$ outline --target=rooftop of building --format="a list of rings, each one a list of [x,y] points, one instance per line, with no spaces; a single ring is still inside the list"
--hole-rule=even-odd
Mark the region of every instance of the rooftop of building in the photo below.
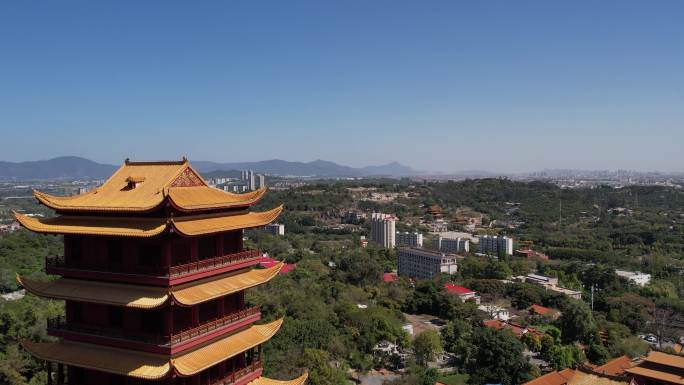
[[[60,212],[136,213],[148,212],[163,207],[166,201],[179,211],[186,212],[244,207],[250,206],[258,202],[266,192],[264,188],[244,194],[233,194],[209,186],[196,170],[192,168],[186,158],[180,161],[134,162],[127,160],[103,185],[82,194],[71,196],[56,196],[34,190],[34,196],[43,204]]]
[[[552,314],[556,312],[555,310],[550,308],[535,304],[534,304],[530,306],[529,310],[534,313],[541,315],[547,315]]]
[[[444,287],[449,293],[452,293],[460,295],[472,294],[476,293],[476,292],[470,289],[457,285],[450,283],[446,283],[445,282]]]

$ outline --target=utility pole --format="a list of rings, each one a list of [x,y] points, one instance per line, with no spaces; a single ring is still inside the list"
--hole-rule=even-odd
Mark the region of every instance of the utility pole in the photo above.
[[[591,307],[592,313],[594,310],[594,292],[595,284],[592,284],[591,289]]]
[[[559,231],[562,227],[562,201],[561,192],[563,191],[559,191]]]

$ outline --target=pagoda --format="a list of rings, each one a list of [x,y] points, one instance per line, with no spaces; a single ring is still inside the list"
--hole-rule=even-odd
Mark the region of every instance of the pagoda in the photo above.
[[[39,202],[57,211],[54,218],[37,218],[13,213],[22,226],[33,232],[64,235],[64,256],[46,257],[46,273],[61,276],[48,282],[16,276],[27,291],[38,296],[65,301],[65,317],[48,320],[48,334],[56,338],[56,342],[23,342],[24,348],[47,365],[48,384],[93,385],[247,385],[303,385],[307,373],[289,382],[262,378],[262,347],[280,328],[282,319],[267,324],[256,324],[261,318],[260,308],[245,305],[245,290],[267,282],[280,272],[282,262],[262,270],[255,268],[262,255],[258,250],[244,250],[242,230],[263,226],[273,221],[282,210],[282,206],[263,212],[253,212],[248,209],[264,196],[265,188],[242,194],[234,194],[210,187],[183,157],[181,161],[161,162],[125,162],[102,186],[77,196],[56,196],[33,191]]]

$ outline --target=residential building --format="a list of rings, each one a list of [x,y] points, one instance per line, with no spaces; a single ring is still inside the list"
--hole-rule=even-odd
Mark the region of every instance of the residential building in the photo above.
[[[535,274],[530,273],[525,276],[525,282],[537,284],[542,286],[551,285],[557,286],[559,281],[557,277],[549,277],[541,275]]]
[[[537,304],[532,304],[528,309],[530,315],[535,315],[549,318],[554,320],[558,318],[560,314],[560,312],[554,309],[542,306]]]
[[[448,253],[469,253],[470,240],[465,238],[447,238],[440,235],[433,239],[433,248],[440,251]]]
[[[558,286],[558,278],[554,277],[549,277],[541,275],[535,274],[528,274],[522,278],[522,276],[517,278],[524,282],[535,284],[543,287],[547,290],[553,291],[567,296],[574,299],[581,299],[582,293],[579,291],[568,289]]]
[[[263,228],[265,232],[278,236],[283,236],[285,233],[285,228],[284,224],[272,223],[273,224],[268,224]]]
[[[486,254],[497,255],[502,252],[505,255],[513,255],[513,239],[505,236],[493,236],[485,235],[480,237],[479,238],[479,253]]]
[[[245,170],[241,171],[241,181],[245,184],[248,191],[252,191],[256,190],[256,181],[254,172],[251,170]]]
[[[620,270],[615,270],[616,274],[620,277],[624,278],[636,284],[637,285],[642,287],[650,283],[651,275],[639,272],[635,272]]]
[[[65,301],[65,316],[47,320],[47,332],[54,340],[44,342],[24,341],[23,348],[46,364],[47,383],[89,385],[112,384],[271,384],[275,381],[262,377],[262,345],[271,339],[282,325],[283,319],[257,325],[261,317],[260,307],[245,303],[245,290],[269,282],[285,266],[281,261],[266,269],[254,269],[262,255],[258,250],[245,250],[243,242],[243,229],[265,226],[280,214],[282,206],[261,213],[248,210],[264,193],[236,195],[209,187],[184,158],[176,162],[127,162],[95,193],[64,197],[34,191],[39,202],[59,213],[48,221],[15,213],[16,219],[28,230],[39,233],[63,235],[64,255],[46,259],[46,272],[61,278],[47,281],[17,276],[26,291],[41,297]],[[301,385],[307,375],[285,383]]]
[[[455,255],[451,255],[439,252],[432,251],[424,249],[408,247],[400,247],[397,254],[398,262],[398,275],[419,279],[430,279],[440,273],[453,274],[457,272],[457,265]]]
[[[480,297],[477,292],[467,288],[447,282],[444,285],[444,287],[448,293],[452,294],[457,295],[462,302],[464,302],[468,300],[472,300],[478,304],[480,303]]]
[[[395,239],[396,245],[401,246],[406,246],[422,248],[423,246],[423,234],[416,232],[411,233],[407,232],[395,232]]]
[[[370,240],[385,248],[391,248],[395,247],[396,241],[395,242],[396,224],[397,219],[394,215],[379,213],[373,213],[371,216],[371,229]]]
[[[258,189],[266,187],[265,176],[262,174],[257,174],[255,177],[255,189]]]
[[[531,259],[548,260],[549,258],[546,254],[533,250],[530,248],[522,248],[524,249],[515,250],[514,255],[514,256],[524,258]]]

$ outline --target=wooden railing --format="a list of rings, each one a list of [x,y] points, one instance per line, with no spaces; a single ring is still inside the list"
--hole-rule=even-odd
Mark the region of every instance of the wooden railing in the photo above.
[[[71,322],[67,322],[64,316],[48,319],[48,329],[88,334],[118,339],[131,340],[149,344],[162,345],[177,344],[203,335],[220,328],[242,320],[257,314],[260,312],[260,307],[256,306],[231,313],[223,317],[210,321],[204,323],[204,324],[169,335],[163,335],[140,332],[130,332],[115,328],[103,327]]]
[[[175,278],[190,274],[220,267],[252,260],[256,260],[261,257],[262,253],[258,250],[247,250],[239,252],[216,257],[173,266],[166,268],[155,266],[143,266],[137,265],[131,266],[120,264],[105,263],[99,264],[90,264],[86,262],[81,262],[77,263],[71,262],[67,263],[63,256],[46,256],[45,263],[46,270],[52,268],[60,268],[106,272],[149,275],[162,277]]]
[[[170,341],[171,344],[176,344],[208,333],[219,328],[226,326],[257,314],[261,311],[259,306],[255,306],[235,312],[234,312],[218,319],[208,322],[188,330],[182,331],[171,336]]]
[[[258,360],[254,360],[253,362],[245,367],[234,371],[223,378],[212,382],[208,382],[208,385],[229,385],[234,383],[247,375],[256,371],[262,368],[262,361]]]
[[[175,277],[223,266],[255,259],[261,257],[262,253],[258,250],[245,250],[245,251],[229,254],[222,256],[196,261],[180,265],[172,266],[169,269],[169,276]]]

